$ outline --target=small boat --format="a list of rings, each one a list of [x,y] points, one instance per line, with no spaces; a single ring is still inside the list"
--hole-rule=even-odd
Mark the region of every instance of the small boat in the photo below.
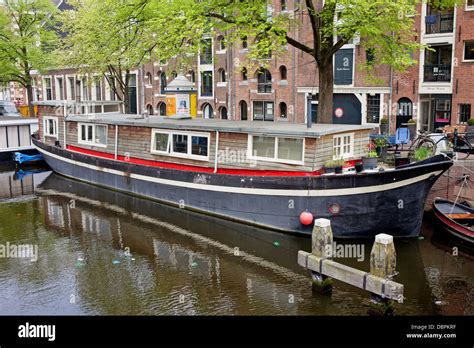
[[[436,198],[433,203],[433,207],[436,219],[442,224],[443,229],[450,233],[452,235],[463,240],[474,244],[474,209],[462,204],[439,198]]]
[[[44,159],[42,155],[43,154],[29,155],[19,152],[15,152],[13,158],[16,163],[20,165],[23,164],[28,164],[37,163],[45,160]]]

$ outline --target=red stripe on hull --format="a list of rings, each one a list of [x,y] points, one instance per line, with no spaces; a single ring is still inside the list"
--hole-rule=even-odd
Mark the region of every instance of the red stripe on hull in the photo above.
[[[436,210],[435,209],[435,214],[438,219],[448,227],[451,229],[456,233],[464,235],[467,237],[474,238],[474,232],[473,232],[459,224],[452,220],[448,218],[442,213]]]
[[[117,161],[147,166],[155,167],[178,170],[205,173],[214,173],[214,169],[209,167],[204,167],[180,164],[150,160],[132,157],[126,159],[126,157],[118,154]],[[217,174],[245,176],[281,176],[285,177],[294,176],[317,176],[321,175],[321,171],[308,172],[286,171],[251,170],[239,169],[218,169]],[[82,148],[70,145],[67,145],[66,149],[71,151],[96,157],[105,158],[114,160],[115,158],[114,154]]]

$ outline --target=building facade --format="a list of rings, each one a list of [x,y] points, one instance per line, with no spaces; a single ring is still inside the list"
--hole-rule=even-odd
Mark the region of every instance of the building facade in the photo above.
[[[474,0],[466,0],[464,5],[449,10],[439,11],[424,3],[418,5],[413,40],[428,45],[431,49],[418,51],[414,57],[419,63],[402,73],[396,72],[387,66],[375,66],[372,73],[377,79],[368,78],[364,69],[359,69],[374,57],[360,45],[358,37],[341,48],[334,57],[334,104],[333,123],[378,125],[383,117],[389,118],[391,131],[410,120],[415,118],[418,129],[431,131],[446,125],[464,123],[473,116],[471,106],[474,96]],[[304,123],[310,118],[317,123],[318,97],[318,72],[312,57],[290,46],[284,47],[284,52],[266,59],[264,68],[248,58],[248,43],[245,39],[227,46],[224,34],[219,36],[205,39],[207,44],[191,66],[179,69],[172,61],[165,64],[154,62],[142,66],[131,72],[130,95],[129,99],[131,112],[163,116],[167,114],[166,87],[178,74],[182,74],[195,84],[197,92],[197,117],[240,120],[251,122],[257,121]],[[35,87],[35,100],[65,99],[78,101],[111,100],[117,99],[105,78],[94,76],[83,76],[71,69],[51,72],[47,75],[37,77]],[[273,0],[273,11],[286,11],[299,18],[302,24],[291,35],[297,39],[312,42],[309,18],[303,9],[299,9],[299,0]],[[23,102],[26,93],[21,93]]]

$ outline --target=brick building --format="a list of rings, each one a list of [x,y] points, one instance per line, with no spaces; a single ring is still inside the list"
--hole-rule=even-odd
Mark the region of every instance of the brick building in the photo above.
[[[359,66],[372,58],[370,52],[366,52],[355,38],[339,50],[335,56],[334,123],[368,124],[378,125],[383,116],[389,117],[391,131],[412,118],[416,120],[418,129],[433,130],[444,125],[463,123],[472,116],[471,107],[474,94],[474,0],[466,0],[464,5],[451,10],[438,11],[423,3],[418,6],[413,35],[413,40],[429,45],[433,50],[422,50],[415,55],[419,63],[403,73],[397,73],[387,66],[376,66],[373,71],[378,80],[367,79],[365,73]],[[267,69],[261,69],[247,57],[248,45],[245,39],[227,47],[224,35],[207,39],[208,45],[189,67],[177,67],[172,61],[166,64],[154,63],[146,64],[132,71],[130,101],[132,113],[146,111],[151,115],[166,115],[166,87],[180,72],[195,84],[197,91],[197,117],[257,121],[304,123],[311,117],[313,121],[317,121],[318,74],[314,62],[310,56],[290,46],[286,47],[284,53],[266,59]],[[61,70],[37,77],[35,98],[41,100],[56,99],[79,100],[112,100],[116,98],[105,79],[92,76],[81,76],[73,70]],[[287,11],[300,18],[303,24],[291,34],[297,39],[310,41],[309,19],[304,10],[294,6],[300,2],[296,0],[273,0],[273,11]]]

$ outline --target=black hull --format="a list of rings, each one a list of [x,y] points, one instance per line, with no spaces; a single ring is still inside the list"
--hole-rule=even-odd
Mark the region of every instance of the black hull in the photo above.
[[[308,177],[283,176],[279,177],[227,175],[194,172],[145,166],[85,155],[46,145],[34,139],[34,143],[52,169],[62,175],[104,187],[227,219],[280,231],[310,235],[312,227],[302,225],[299,220],[300,213],[308,209],[317,218],[328,218],[332,222],[334,237],[339,238],[372,238],[379,233],[387,233],[397,237],[413,237],[419,234],[427,194],[435,180],[453,164],[440,155],[417,165],[410,165],[398,170],[367,174]]]

